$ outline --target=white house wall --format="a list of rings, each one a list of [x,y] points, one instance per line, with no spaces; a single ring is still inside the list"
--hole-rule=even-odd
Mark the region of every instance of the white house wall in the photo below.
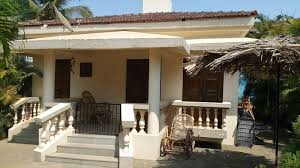
[[[239,80],[239,76],[240,74],[238,72],[232,75],[230,74],[225,74],[224,76],[223,95],[223,101],[230,102],[231,102],[231,108],[227,110],[226,116],[227,138],[223,140],[222,144],[230,145],[234,145],[234,141],[236,128],[237,124],[237,118],[238,102],[238,98]]]
[[[43,95],[43,79],[41,77],[33,76],[32,81],[32,96],[37,97],[42,97]],[[44,60],[42,56],[36,56],[35,58],[34,56],[33,62],[34,66],[39,70],[42,72],[43,72],[43,68]]]
[[[56,52],[56,59],[69,59],[74,58],[76,63],[73,69],[74,73],[71,72],[70,89],[70,98],[80,98],[83,91],[90,91],[98,102],[120,103],[124,103],[126,99],[126,59],[148,59],[149,51],[147,50],[125,50],[107,51],[103,50],[101,51],[83,51],[63,52],[65,51]],[[161,99],[164,101],[170,101],[176,99],[181,99],[182,95],[181,89],[182,87],[182,58],[178,56],[175,55],[171,56],[162,56]],[[80,62],[91,62],[93,67],[93,72],[92,77],[80,77]],[[43,80],[38,77],[34,77],[33,82],[33,96],[43,97]],[[43,67],[43,56],[34,56],[34,62],[37,67]]]

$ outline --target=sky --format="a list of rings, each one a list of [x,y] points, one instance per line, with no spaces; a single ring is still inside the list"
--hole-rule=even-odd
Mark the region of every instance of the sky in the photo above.
[[[296,17],[300,17],[300,0],[173,0],[173,10],[176,11],[229,11],[252,10],[256,10],[260,13],[262,13],[272,18],[280,14],[287,14]],[[91,9],[95,16],[113,15],[117,14],[142,13],[142,0],[74,0],[68,5],[86,5]]]

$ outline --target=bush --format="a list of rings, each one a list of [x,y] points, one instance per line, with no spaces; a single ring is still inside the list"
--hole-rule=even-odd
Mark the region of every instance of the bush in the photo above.
[[[297,120],[294,124],[293,122],[293,129],[295,134],[295,138],[294,141],[292,141],[290,145],[287,146],[286,149],[283,150],[282,156],[279,163],[279,168],[300,168],[300,116],[298,116]]]

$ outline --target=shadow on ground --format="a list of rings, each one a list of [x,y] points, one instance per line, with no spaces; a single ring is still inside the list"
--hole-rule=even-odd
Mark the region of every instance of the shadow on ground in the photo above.
[[[198,151],[194,152],[192,156],[187,159],[183,152],[180,153],[178,152],[170,154],[167,156],[163,157],[159,160],[151,163],[142,163],[142,161],[139,162],[137,159],[135,162],[135,167],[142,167],[165,168],[242,168],[253,168],[260,164],[264,165],[268,168],[273,168],[273,162],[267,159],[263,156],[256,156],[251,154],[240,152],[209,149],[203,149],[202,151]]]

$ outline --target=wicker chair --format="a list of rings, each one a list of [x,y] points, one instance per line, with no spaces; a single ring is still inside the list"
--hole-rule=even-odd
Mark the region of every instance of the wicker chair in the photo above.
[[[185,114],[181,114],[174,117],[171,128],[168,129],[166,137],[162,139],[161,146],[161,153],[163,156],[167,154],[168,151],[172,151],[176,143],[178,147],[183,146],[189,156],[190,152],[194,149],[193,130],[192,130],[194,123],[194,119],[189,115]]]

